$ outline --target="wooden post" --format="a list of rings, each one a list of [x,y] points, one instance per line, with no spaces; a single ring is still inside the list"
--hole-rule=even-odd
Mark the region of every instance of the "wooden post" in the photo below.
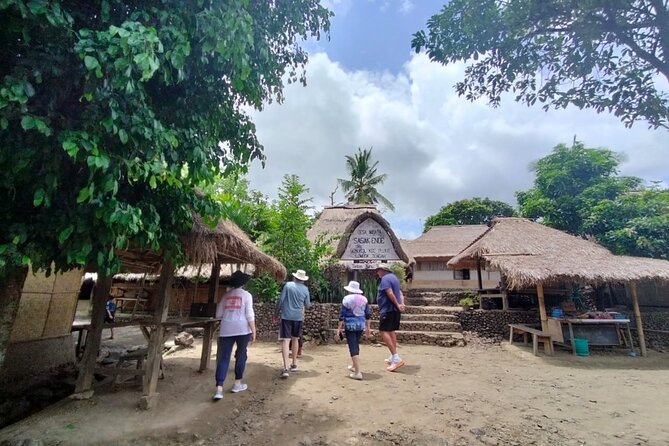
[[[166,328],[163,324],[167,319],[171,294],[171,286],[174,275],[174,267],[170,260],[165,260],[162,266],[159,281],[159,290],[158,294],[159,302],[154,315],[154,321],[155,327],[151,332],[147,355],[146,371],[143,381],[143,395],[140,400],[140,407],[144,409],[150,409],[156,406],[160,394],[156,392],[162,359],[162,350],[164,342]]]
[[[107,299],[110,293],[112,282],[112,277],[99,274],[97,280],[93,297],[93,304],[90,329],[86,338],[86,342],[83,357],[81,361],[74,394],[71,398],[79,399],[90,398],[93,394],[92,388],[94,371],[101,342],[102,332]]]
[[[221,265],[218,257],[213,263],[210,278],[208,302],[210,304],[216,303],[217,301],[218,288],[220,275],[220,269]]]
[[[481,258],[477,258],[477,272],[478,284],[479,290],[483,290],[482,281],[481,262]]]
[[[537,287],[537,291],[539,310],[540,314],[541,326],[542,331],[547,332],[548,327],[547,326],[547,315],[545,306],[543,286],[542,282],[538,282],[536,286]]]
[[[647,355],[645,339],[642,323],[641,315],[638,301],[638,297],[636,285],[636,282],[630,282],[630,289],[632,296],[633,309],[635,317],[636,324],[639,341],[641,356],[646,357]]]
[[[199,372],[203,372],[207,370],[209,365],[211,354],[211,348],[213,343],[214,327],[214,321],[205,325],[203,341],[200,366]]]

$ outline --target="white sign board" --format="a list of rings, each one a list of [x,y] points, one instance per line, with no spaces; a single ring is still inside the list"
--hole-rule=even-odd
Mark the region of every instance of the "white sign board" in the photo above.
[[[340,260],[367,261],[375,261],[400,260],[392,244],[390,236],[379,223],[372,219],[368,218],[355,228],[350,237],[346,248]]]

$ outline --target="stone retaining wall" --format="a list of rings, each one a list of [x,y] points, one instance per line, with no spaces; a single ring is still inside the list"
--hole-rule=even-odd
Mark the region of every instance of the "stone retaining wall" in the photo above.
[[[647,347],[655,350],[664,351],[669,351],[669,334],[663,333],[654,333],[649,330],[669,331],[669,312],[665,311],[653,311],[651,312],[642,312],[642,318],[644,331]],[[638,338],[636,338],[635,322],[632,320],[631,325],[635,339],[635,345],[638,345]]]
[[[515,310],[511,311],[495,310],[471,310],[458,313],[458,318],[463,330],[476,333],[481,337],[503,339],[508,338],[509,332],[509,324],[536,324],[540,323],[538,311],[521,311]]]

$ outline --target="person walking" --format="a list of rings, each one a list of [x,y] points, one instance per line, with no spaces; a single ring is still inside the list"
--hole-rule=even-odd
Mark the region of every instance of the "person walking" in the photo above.
[[[216,309],[216,318],[220,320],[220,324],[217,354],[216,379],[216,391],[213,397],[214,402],[223,398],[223,385],[229,368],[233,345],[236,345],[235,360],[235,381],[230,392],[237,393],[247,390],[248,386],[242,382],[247,359],[247,349],[249,342],[256,342],[256,328],[252,294],[242,288],[249,280],[251,276],[236,270],[231,277],[229,283],[232,288],[221,297]]]
[[[310,293],[305,283],[308,279],[305,270],[298,270],[292,274],[294,280],[286,283],[283,288],[281,294],[277,307],[278,312],[280,316],[280,323],[279,338],[282,343],[282,350],[283,368],[280,376],[284,379],[288,378],[290,373],[298,370],[297,364],[299,345],[299,340],[303,332],[304,310],[310,307]],[[288,365],[291,358],[292,355],[292,364]],[[293,352],[289,356],[289,350]]]
[[[379,332],[383,340],[390,352],[390,357],[385,360],[388,365],[386,370],[393,372],[405,365],[405,361],[401,359],[397,351],[397,339],[395,331],[400,328],[401,313],[405,311],[405,307],[400,289],[399,280],[387,264],[378,264],[375,270],[377,276],[381,279],[378,287],[377,302],[379,309],[380,316],[379,323]]]
[[[104,322],[107,323],[112,324],[115,322],[115,315],[117,308],[115,296],[109,294],[107,301],[105,305],[105,313]],[[113,325],[110,328],[110,335],[109,339],[114,339],[114,334]]]
[[[371,334],[370,325],[371,311],[369,307],[368,302],[360,288],[360,284],[356,281],[351,281],[343,288],[350,293],[343,298],[340,310],[337,334],[341,339],[342,335],[342,330],[344,330],[352,363],[348,367],[351,372],[349,375],[350,379],[362,380],[363,376],[361,371],[359,355],[359,345],[364,331],[366,336],[369,338]]]

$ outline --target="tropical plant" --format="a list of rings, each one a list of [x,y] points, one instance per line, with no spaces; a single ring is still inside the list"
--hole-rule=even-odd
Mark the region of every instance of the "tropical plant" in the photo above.
[[[669,128],[669,94],[658,87],[657,79],[660,75],[669,81],[669,2],[656,0],[593,0],[589,1],[531,0],[451,0],[441,11],[428,20],[427,30],[414,33],[412,47],[417,51],[425,49],[432,60],[446,64],[460,61],[471,62],[465,70],[464,80],[456,84],[457,93],[472,101],[484,96],[496,107],[505,92],[513,92],[516,100],[531,105],[538,101],[545,104],[544,108],[564,108],[568,105],[611,112],[629,126],[639,120],[646,120],[650,126]]]
[[[503,202],[489,199],[490,198],[476,198],[460,200],[448,204],[442,207],[437,214],[429,216],[426,220],[423,232],[427,232],[431,227],[439,225],[467,225],[488,224],[496,217],[511,217],[516,215],[515,210],[509,205]]]
[[[350,203],[363,204],[375,204],[380,203],[393,212],[395,206],[384,196],[377,190],[377,186],[383,184],[387,178],[387,174],[377,174],[377,169],[378,161],[372,161],[372,147],[365,149],[358,148],[358,153],[352,156],[346,155],[346,167],[351,179],[338,179],[338,182],[342,187],[347,199]]]

